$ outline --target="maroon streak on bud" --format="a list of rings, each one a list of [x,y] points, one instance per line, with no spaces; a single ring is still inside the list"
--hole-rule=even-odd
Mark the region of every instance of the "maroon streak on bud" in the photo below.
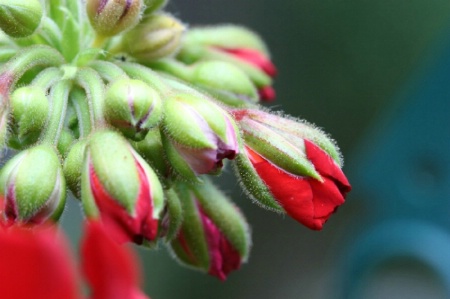
[[[265,86],[257,90],[261,99],[268,102],[272,102],[276,97],[276,93],[274,88],[270,86]]]
[[[144,239],[153,240],[157,237],[158,224],[158,220],[151,217],[153,208],[151,204],[152,203],[149,183],[144,171],[139,163],[135,162],[138,171],[140,182],[140,188],[138,198],[136,205],[136,215],[132,216],[107,193],[95,172],[94,167],[90,164],[89,173],[90,171],[90,182],[93,196],[101,215],[101,218],[106,227],[110,228],[116,239],[120,242],[132,241],[141,245]]]

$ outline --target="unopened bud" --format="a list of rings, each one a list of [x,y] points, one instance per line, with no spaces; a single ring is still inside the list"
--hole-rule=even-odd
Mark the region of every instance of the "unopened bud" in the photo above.
[[[0,28],[8,35],[14,38],[26,37],[32,34],[40,24],[43,14],[42,6],[39,0],[0,0]]]
[[[171,16],[166,14],[153,14],[143,19],[140,24],[125,34],[122,42],[125,51],[137,59],[141,62],[149,62],[155,60],[174,54],[179,47],[182,34],[184,31],[184,27],[178,20]]]
[[[18,140],[22,146],[29,145],[37,141],[44,127],[48,117],[49,109],[49,102],[44,90],[41,87],[27,86],[15,90],[12,94],[10,99],[12,116],[12,128],[17,134]]]
[[[161,99],[157,91],[153,89],[145,83],[139,80],[129,79],[120,79],[111,84],[106,93],[104,106],[106,118],[110,124],[117,128],[126,136],[135,140],[140,140],[144,139],[149,129],[157,125],[161,117],[162,111]]]
[[[87,0],[87,12],[91,25],[98,34],[104,36],[112,36],[135,26],[139,21],[141,10],[143,6],[142,0]]]
[[[196,180],[197,175],[202,174],[213,174],[219,172],[223,165],[222,160],[226,158],[233,159],[237,154],[239,150],[239,133],[231,117],[217,105],[205,98],[193,94],[183,93],[179,93],[166,98],[164,102],[164,116],[162,124],[163,140],[163,144],[166,150],[167,157],[176,171],[186,178]]]
[[[39,224],[48,220],[57,221],[63,212],[66,196],[66,191],[65,182],[61,165],[58,155],[55,149],[48,145],[40,145],[23,151],[11,159],[7,163],[0,172],[0,212],[6,225],[11,225],[16,223],[23,224]]]
[[[66,181],[69,188],[75,196],[79,199],[81,198],[80,187],[81,175],[84,158],[84,152],[86,147],[87,141],[85,140],[80,140],[71,147],[64,161],[63,170]]]

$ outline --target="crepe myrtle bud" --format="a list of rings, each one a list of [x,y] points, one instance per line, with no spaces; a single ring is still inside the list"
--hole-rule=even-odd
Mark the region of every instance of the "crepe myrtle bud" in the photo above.
[[[176,189],[179,195],[183,211],[183,223],[176,237],[171,243],[171,247],[177,259],[183,264],[208,273],[224,281],[231,271],[239,269],[242,263],[247,260],[251,244],[250,231],[248,224],[239,209],[221,192],[209,181],[205,179],[205,183],[192,186],[179,184]]]
[[[12,119],[11,127],[16,134],[19,142],[21,146],[26,146],[32,144],[37,141],[44,127],[48,117],[49,111],[49,102],[44,89],[36,86],[27,86],[16,89],[10,97],[10,103]]]
[[[162,139],[166,154],[172,166],[179,174],[188,179],[197,180],[197,175],[204,174],[214,174],[219,172],[223,165],[222,160],[226,158],[230,159],[234,159],[239,150],[239,132],[232,118],[225,111],[205,97],[202,97],[196,94],[182,93],[177,93],[166,98],[164,102],[164,116],[161,124],[162,130]]]
[[[236,160],[236,165],[243,185],[250,195],[264,206],[274,210],[285,212],[299,222],[314,230],[320,230],[328,219],[344,201],[347,193],[351,190],[351,186],[341,169],[342,163],[338,148],[328,136],[318,129],[307,123],[285,118],[258,110],[245,109],[232,112],[242,131],[245,145],[242,153]]]
[[[110,131],[98,131],[91,136],[85,150],[81,181],[81,196],[84,210],[88,218],[100,220],[110,232],[111,236],[119,242],[126,242],[131,241],[139,244],[156,239],[158,232],[158,224],[164,204],[164,200],[162,187],[156,175],[148,165],[133,149],[126,139],[116,132]]]
[[[16,38],[26,37],[34,33],[41,21],[43,14],[42,6],[39,0],[0,0],[0,27],[5,33],[11,37]]]
[[[62,170],[60,160],[56,151],[51,145],[42,144],[31,148],[20,153],[7,162],[0,173],[0,211],[4,225],[23,224],[40,224],[47,221],[57,221],[63,212],[66,196],[66,192],[65,181]]]
[[[254,85],[247,75],[237,67],[230,63],[219,61],[205,61],[194,64],[193,66],[191,82],[204,89],[226,104],[232,106],[246,106],[249,104],[258,102],[258,94]]]
[[[157,125],[161,117],[162,111],[161,99],[159,93],[142,81],[138,80],[122,78],[117,80],[111,84],[107,90],[105,98],[104,107],[105,116],[108,122],[122,132],[125,136],[134,140],[140,140],[144,139],[149,129]]]
[[[185,29],[181,22],[176,19],[172,16],[167,14],[152,14],[147,16],[134,28],[125,34],[122,41],[123,47],[126,52],[141,62],[149,62],[174,54],[179,47],[182,35]]]
[[[112,36],[133,27],[139,22],[141,11],[143,4],[142,0],[87,0],[86,2],[87,14],[90,22],[95,31],[102,36]]]

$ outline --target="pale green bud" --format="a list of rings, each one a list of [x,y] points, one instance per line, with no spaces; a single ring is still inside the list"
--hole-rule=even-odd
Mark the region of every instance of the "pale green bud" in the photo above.
[[[97,33],[102,36],[112,36],[133,27],[139,22],[141,11],[143,4],[142,0],[87,0],[86,4],[88,17],[92,26]]]
[[[139,80],[129,79],[119,79],[110,85],[106,93],[104,107],[105,117],[110,124],[117,128],[126,136],[135,140],[140,140],[144,139],[149,129],[156,126],[159,122],[162,114],[162,108],[161,99],[157,91],[152,88],[145,83]]]
[[[58,155],[55,149],[49,145],[40,145],[31,148],[20,153],[7,162],[0,173],[0,197],[4,198],[3,204],[0,208],[3,219],[7,224],[20,223],[28,223],[39,224],[48,220],[57,221],[63,212],[66,196],[66,188],[63,173]]]
[[[125,34],[122,42],[124,50],[141,62],[149,62],[174,54],[179,47],[182,35],[185,29],[185,27],[178,20],[171,16],[166,14],[155,14],[145,17],[140,24]]]
[[[8,35],[15,38],[27,37],[32,34],[36,30],[40,23],[43,15],[43,11],[42,6],[39,0],[0,0],[0,28]]]
[[[10,100],[12,119],[12,128],[17,134],[18,140],[22,146],[30,145],[37,141],[46,123],[49,112],[49,102],[44,90],[40,87],[30,86],[26,86],[15,90],[12,94]]]

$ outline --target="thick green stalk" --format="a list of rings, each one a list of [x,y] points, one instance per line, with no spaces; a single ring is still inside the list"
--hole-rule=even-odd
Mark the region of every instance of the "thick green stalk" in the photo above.
[[[77,84],[81,86],[85,91],[87,96],[90,109],[93,113],[94,119],[93,127],[99,128],[105,126],[105,122],[103,113],[103,109],[105,88],[104,84],[101,78],[97,72],[91,68],[84,67],[86,68],[80,68],[75,77]]]
[[[87,98],[86,94],[83,89],[75,87],[71,91],[69,100],[70,100],[75,110],[77,116],[79,128],[80,138],[87,136],[91,131],[92,126],[90,125],[94,122],[93,115],[89,109],[89,103],[87,102]]]
[[[38,74],[32,82],[32,85],[40,86],[44,88],[45,91],[49,88],[62,78],[63,73],[62,72],[59,68],[55,67],[49,67],[51,68],[47,68]]]
[[[159,75],[147,67],[138,64],[132,63],[117,63],[130,77],[141,80],[145,82],[156,90],[163,95],[168,93],[172,90],[170,88],[163,80]]]
[[[58,144],[59,137],[64,124],[64,121],[67,108],[68,98],[71,87],[71,82],[68,80],[61,80],[53,87],[50,95],[51,105],[50,116],[47,123],[46,127],[41,136],[42,136],[41,142],[56,145]]]
[[[121,77],[127,77],[127,75],[124,70],[123,70],[115,64],[111,62],[100,60],[94,60],[89,66],[99,73],[100,76],[107,81],[111,82]]]

